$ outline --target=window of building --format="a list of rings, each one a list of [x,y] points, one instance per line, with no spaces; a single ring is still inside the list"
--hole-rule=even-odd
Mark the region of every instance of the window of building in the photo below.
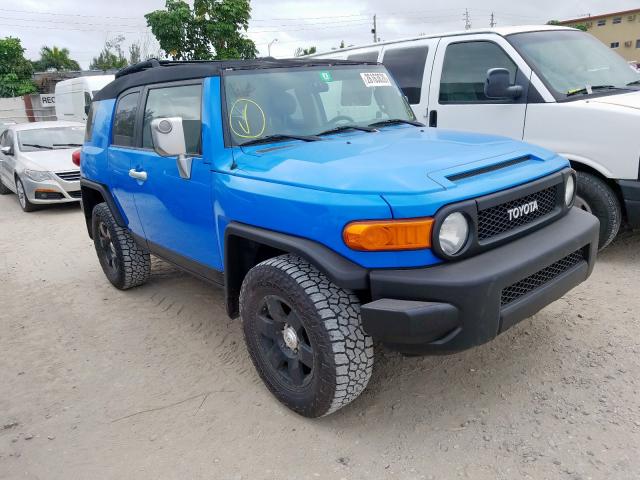
[[[597,26],[605,26],[606,24],[606,19],[602,19],[597,21]]]
[[[139,92],[132,92],[120,97],[114,117],[113,132],[113,144],[121,146],[133,146],[135,135],[135,119],[136,117]]]
[[[614,49],[619,48],[619,42],[612,42],[610,45],[611,48]]]
[[[636,41],[636,48],[640,48],[640,39],[639,39],[637,40]]]
[[[193,84],[150,89],[148,94],[144,112],[142,147],[153,149],[153,142],[151,132],[151,121],[158,118],[180,117],[182,121],[186,147],[189,154],[200,154],[201,136],[201,84]]]
[[[614,17],[612,23],[615,24],[620,24],[622,21],[622,17]]]
[[[485,41],[455,43],[448,46],[446,51],[441,78],[439,101],[442,104],[489,102],[495,102],[495,100],[487,98],[484,93],[484,87],[487,77],[488,70],[494,68],[506,68],[510,74],[510,83],[514,85],[517,72],[517,67],[508,55],[496,43]]]
[[[388,68],[398,85],[408,99],[410,104],[414,105],[420,103],[421,91],[426,60],[428,53],[428,46],[415,46],[409,47],[392,49],[385,52],[383,60],[384,65]]]

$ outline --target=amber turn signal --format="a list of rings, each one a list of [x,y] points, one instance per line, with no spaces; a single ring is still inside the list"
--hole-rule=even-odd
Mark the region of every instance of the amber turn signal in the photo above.
[[[375,221],[358,221],[350,223],[344,228],[343,237],[345,244],[354,250],[365,251],[390,251],[424,249],[431,247],[431,234],[434,220],[430,218],[417,218],[419,219]]]

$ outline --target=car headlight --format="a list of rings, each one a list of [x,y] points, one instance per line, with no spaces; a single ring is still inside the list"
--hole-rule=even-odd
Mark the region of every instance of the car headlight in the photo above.
[[[565,202],[566,206],[570,206],[574,200],[575,192],[576,191],[575,186],[575,179],[573,175],[568,175],[565,185]]]
[[[24,175],[30,179],[36,182],[41,182],[47,180],[51,178],[51,175],[46,171],[42,171],[30,170],[26,169],[25,171],[24,169]]]
[[[465,215],[459,212],[455,212],[448,215],[441,224],[438,234],[438,239],[440,247],[445,254],[453,256],[460,252],[466,243],[469,236],[469,223]]]

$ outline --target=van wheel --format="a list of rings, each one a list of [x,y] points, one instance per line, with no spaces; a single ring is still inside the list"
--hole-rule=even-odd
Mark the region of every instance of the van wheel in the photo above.
[[[95,249],[103,270],[108,279],[116,288],[124,290],[144,284],[149,279],[151,268],[149,251],[137,244],[130,232],[117,224],[109,208],[106,203],[100,203],[94,207],[92,215],[92,227]]]
[[[575,202],[575,206],[591,213],[599,219],[600,225],[599,249],[602,250],[611,243],[616,236],[620,228],[622,220],[622,214],[620,204],[614,191],[600,178],[592,174],[579,171],[577,173],[577,192]]]
[[[284,255],[262,262],[249,271],[243,282],[240,294],[240,311],[245,341],[253,363],[263,381],[275,397],[289,408],[306,417],[318,417],[332,413],[353,401],[366,387],[371,375],[373,366],[373,341],[361,327],[359,300],[353,293],[337,286],[310,264],[295,255]]]

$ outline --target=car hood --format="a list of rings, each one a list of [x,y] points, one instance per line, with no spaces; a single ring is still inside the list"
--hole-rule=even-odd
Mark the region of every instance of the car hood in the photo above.
[[[635,91],[629,93],[610,95],[594,98],[588,101],[599,104],[613,105],[623,107],[627,107],[635,109],[640,109],[640,91]]]
[[[44,150],[31,152],[21,152],[20,157],[24,162],[26,168],[56,172],[65,171],[70,171],[79,170],[79,167],[73,164],[71,155],[76,148],[70,149]]]
[[[425,193],[450,186],[444,175],[462,174],[472,169],[483,168],[523,156],[531,155],[542,161],[555,156],[551,152],[520,142],[501,137],[409,126],[390,127],[374,133],[359,132],[325,137],[321,141],[303,143],[299,141],[239,148],[235,152],[236,174],[268,181],[324,190],[348,193],[372,193],[376,194],[393,193]]]

